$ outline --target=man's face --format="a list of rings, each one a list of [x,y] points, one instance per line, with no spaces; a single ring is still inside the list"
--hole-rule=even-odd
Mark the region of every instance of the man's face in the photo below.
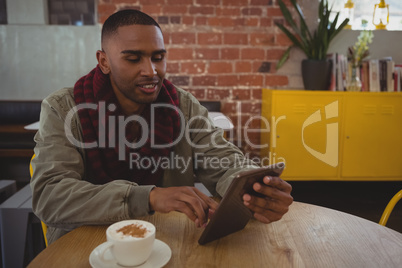
[[[159,28],[155,26],[143,25],[132,25],[119,27],[116,35],[110,37],[105,43],[103,48],[105,52],[107,61],[109,68],[109,74],[113,89],[123,109],[134,112],[140,110],[145,104],[152,103],[158,97],[166,71],[165,48],[162,34]]]

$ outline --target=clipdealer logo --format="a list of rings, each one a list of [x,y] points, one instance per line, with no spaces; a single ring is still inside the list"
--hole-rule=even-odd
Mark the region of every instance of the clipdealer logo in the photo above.
[[[76,139],[72,133],[71,126],[75,114],[81,109],[89,109],[97,112],[101,122],[106,122],[106,110],[115,111],[115,106],[101,102],[98,104],[81,104],[74,107],[68,112],[64,123],[64,127],[66,136],[71,143],[76,146],[83,149],[98,148],[118,148],[119,156],[119,160],[126,160],[125,147],[136,149],[144,145],[147,137],[151,138],[151,148],[167,148],[175,145],[183,138],[187,140],[188,144],[194,148],[199,149],[209,147],[220,148],[228,146],[228,144],[217,142],[216,138],[222,134],[222,131],[213,131],[214,125],[211,120],[203,116],[196,116],[192,118],[185,125],[185,120],[183,115],[179,109],[179,114],[181,122],[181,129],[179,137],[172,143],[168,144],[155,144],[154,136],[149,130],[154,128],[154,117],[155,109],[161,107],[176,108],[167,104],[156,104],[152,105],[151,114],[151,122],[148,122],[140,116],[135,115],[127,117],[121,116],[109,116],[108,125],[103,124],[99,124],[99,141],[95,140],[91,142],[85,142]],[[338,158],[339,130],[338,122],[326,123],[326,131],[325,152],[323,153],[310,147],[305,140],[305,129],[314,124],[319,122],[338,117],[338,100],[326,105],[321,115],[321,108],[309,115],[302,125],[301,134],[302,146],[312,155],[319,160],[333,167],[338,166]],[[241,147],[243,138],[246,145],[254,149],[261,149],[269,147],[268,143],[264,144],[253,143],[249,136],[255,132],[260,134],[269,133],[273,138],[270,147],[275,148],[276,144],[277,131],[279,122],[287,119],[286,114],[278,117],[272,116],[270,121],[263,116],[252,116],[245,123],[243,127],[237,128],[236,135],[237,146]],[[140,139],[134,142],[128,141],[125,136],[127,124],[133,121],[137,122],[141,127],[142,131]],[[212,132],[213,133],[209,142],[198,144],[193,142],[191,138],[191,133]],[[285,162],[285,158],[270,152],[267,158],[263,158],[261,165],[272,164],[278,161]],[[192,129],[192,123],[194,120],[203,121],[206,127],[199,129]],[[252,128],[250,123],[255,120],[260,120],[264,123],[258,128]],[[240,103],[237,104],[238,118],[238,126],[242,126],[241,117],[241,108]],[[234,128],[230,128],[228,141],[234,144]],[[140,160],[137,155],[133,155],[131,160],[136,164]],[[221,117],[215,117],[213,121],[226,119]],[[109,137],[114,137],[117,134],[118,140]],[[117,129],[117,133],[113,132]]]
[[[322,153],[313,149],[305,143],[305,139],[304,132],[305,128],[315,123],[325,120],[338,117],[338,101],[334,101],[324,107],[325,119],[322,119],[320,110],[316,111],[307,118],[304,122],[302,126],[302,142],[305,149],[312,155],[316,158],[325,163],[333,167],[338,167],[338,149],[339,139],[338,122],[326,124],[326,144],[325,153]]]

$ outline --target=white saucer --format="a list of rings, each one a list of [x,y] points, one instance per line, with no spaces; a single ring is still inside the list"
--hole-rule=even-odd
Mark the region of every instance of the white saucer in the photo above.
[[[167,244],[155,238],[153,250],[149,258],[146,262],[141,265],[134,267],[139,268],[157,268],[162,267],[167,264],[171,257],[172,253],[170,248]],[[128,268],[125,266],[120,266],[116,261],[111,264],[106,264],[101,261],[99,257],[99,247],[103,244],[101,244],[92,251],[89,258],[90,265],[94,268],[118,268],[123,267]],[[104,255],[105,259],[115,261],[109,250],[107,250]]]

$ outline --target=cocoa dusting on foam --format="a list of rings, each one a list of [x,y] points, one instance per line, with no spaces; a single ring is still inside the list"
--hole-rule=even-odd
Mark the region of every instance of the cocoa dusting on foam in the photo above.
[[[143,238],[147,232],[147,230],[146,228],[136,224],[129,224],[131,225],[127,225],[117,230],[117,232],[119,232],[123,233],[123,235],[135,237],[139,238]]]

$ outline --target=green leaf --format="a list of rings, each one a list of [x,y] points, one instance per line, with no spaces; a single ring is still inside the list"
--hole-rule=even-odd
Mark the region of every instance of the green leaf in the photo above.
[[[301,8],[296,1],[297,0],[291,0],[291,2],[298,14],[300,19],[300,24],[302,35],[302,36],[306,38],[307,41],[312,39],[312,37],[309,29],[305,21],[303,12],[302,12]],[[277,0],[281,2],[283,1],[281,0]],[[307,32],[308,36],[306,34]]]
[[[348,24],[349,20],[350,19],[345,19],[341,24],[335,31],[332,36],[331,40],[330,41],[346,26]]]
[[[294,45],[300,48],[304,51],[305,49],[304,45],[300,42],[294,34],[293,34],[286,28],[282,25],[278,23],[275,24],[286,34],[286,35],[292,42]]]
[[[296,11],[299,18],[299,25],[298,27],[288,8],[284,3],[283,0],[277,0],[286,21],[287,21],[290,27],[285,27],[284,25],[276,23],[276,24],[287,36],[291,41],[294,44],[288,48],[287,53],[284,53],[280,60],[280,65],[278,62],[277,69],[279,69],[289,56],[290,49],[294,47],[298,47],[303,50],[303,51],[309,59],[326,59],[326,55],[331,41],[348,23],[347,19],[343,21],[339,27],[336,26],[339,19],[339,12],[335,13],[335,19],[330,22],[330,16],[332,11],[332,7],[330,8],[327,0],[319,0],[318,11],[318,17],[319,21],[316,29],[312,33],[307,25],[301,8],[297,1],[298,0],[289,0]]]
[[[300,31],[297,26],[289,10],[283,2],[282,0],[278,0],[278,3],[280,7],[282,13],[285,19],[290,25],[295,32],[299,34]]]
[[[276,70],[277,70],[286,62],[289,57],[291,48],[293,47],[291,46],[288,47],[288,48],[281,57],[276,66]]]
[[[337,13],[337,15],[336,15],[334,20],[331,24],[330,29],[330,36],[335,33],[337,22],[338,24],[339,15],[341,14]]]
[[[300,37],[301,41],[303,44],[303,46],[306,46],[308,43],[309,42],[307,38],[306,33],[303,26],[302,29],[299,29],[291,14],[291,13],[287,7],[282,0],[278,0],[278,3],[280,7],[282,13],[285,19],[289,24],[294,32]],[[300,19],[304,21],[303,17],[299,15]]]

